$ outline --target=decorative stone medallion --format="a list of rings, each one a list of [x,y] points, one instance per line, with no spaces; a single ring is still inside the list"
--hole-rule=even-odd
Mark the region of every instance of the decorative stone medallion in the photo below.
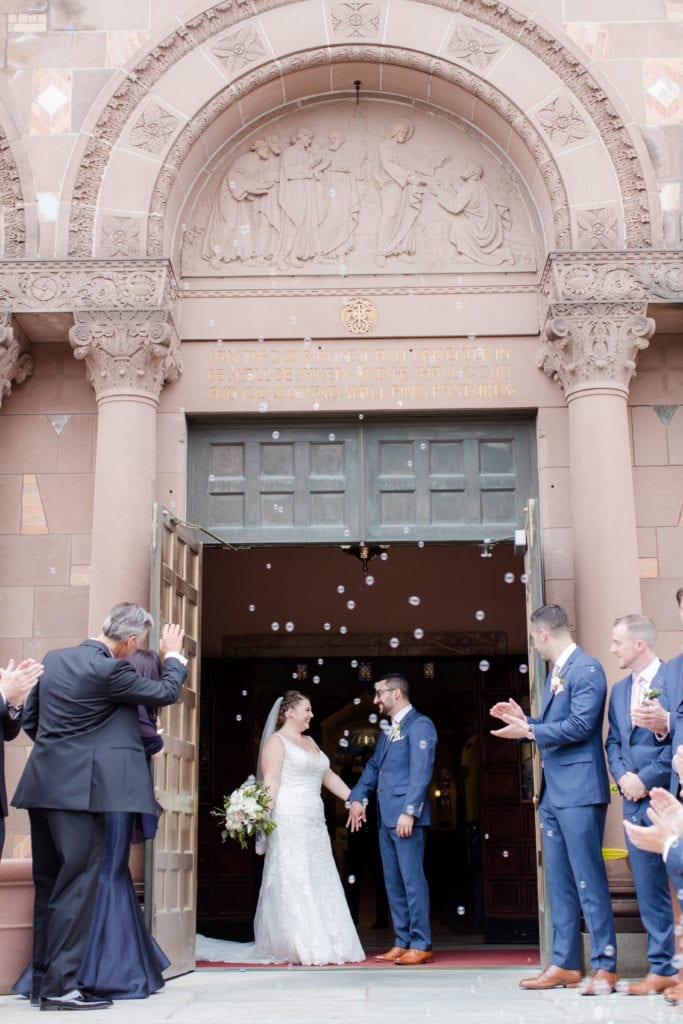
[[[379,318],[377,308],[371,300],[360,298],[355,298],[346,303],[342,308],[340,316],[341,323],[350,333],[359,335],[369,333],[377,325]]]

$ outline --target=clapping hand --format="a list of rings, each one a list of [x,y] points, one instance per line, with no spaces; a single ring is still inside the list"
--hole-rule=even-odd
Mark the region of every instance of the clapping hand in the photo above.
[[[496,730],[491,730],[491,734],[502,738],[519,739],[528,737],[527,719],[521,707],[511,697],[508,701],[498,702],[490,709],[491,716],[505,722],[505,726]]]
[[[33,659],[25,659],[16,668],[14,660],[10,660],[6,668],[0,670],[0,688],[4,696],[6,703],[16,706],[22,706],[28,694],[44,671],[44,666]]]
[[[657,699],[646,699],[638,706],[632,709],[631,714],[632,726],[646,728],[652,732],[662,735],[666,735],[669,730],[669,714],[661,705]]]
[[[650,793],[651,805],[647,812],[648,816],[653,823],[650,827],[637,826],[624,820],[624,828],[633,845],[640,849],[650,852],[661,853],[667,839],[683,835],[683,809],[675,796],[660,788],[654,788]]]

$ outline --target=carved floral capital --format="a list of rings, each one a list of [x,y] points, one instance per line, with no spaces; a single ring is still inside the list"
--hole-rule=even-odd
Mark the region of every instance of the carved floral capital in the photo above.
[[[13,384],[20,384],[34,373],[34,359],[28,352],[29,345],[28,340],[19,326],[14,321],[10,310],[0,310],[0,408],[4,398],[11,394]]]
[[[637,352],[647,347],[655,329],[655,321],[646,315],[647,306],[646,302],[563,302],[550,305],[545,326],[546,339],[536,356],[536,364],[563,389],[567,399],[578,392],[598,388],[611,388],[627,394],[629,384],[636,371]]]
[[[75,325],[69,330],[69,338],[75,357],[86,361],[89,382],[93,385],[98,399],[118,393],[142,392],[157,401],[165,382],[177,380],[183,368],[179,356],[180,342],[170,311],[162,309],[115,310],[75,311]]]

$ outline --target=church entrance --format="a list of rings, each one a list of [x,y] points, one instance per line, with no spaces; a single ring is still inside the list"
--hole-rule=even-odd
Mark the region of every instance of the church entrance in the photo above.
[[[235,842],[221,843],[212,809],[254,769],[262,727],[274,700],[289,688],[301,689],[311,700],[315,716],[310,733],[329,756],[333,769],[350,782],[357,777],[380,732],[372,701],[373,685],[390,670],[402,671],[410,681],[412,702],[435,721],[440,740],[430,792],[433,824],[426,853],[435,946],[472,942],[534,942],[538,935],[531,751],[490,738],[489,706],[510,693],[529,704],[524,566],[510,541],[468,544],[375,544],[365,564],[357,545],[204,550],[202,646],[203,650],[199,748],[199,857],[197,930],[205,935],[249,939],[263,864],[251,849],[243,852]],[[394,937],[385,916],[372,836],[361,850],[348,837],[344,805],[330,797],[326,802],[327,820],[337,864],[366,949],[380,948]]]

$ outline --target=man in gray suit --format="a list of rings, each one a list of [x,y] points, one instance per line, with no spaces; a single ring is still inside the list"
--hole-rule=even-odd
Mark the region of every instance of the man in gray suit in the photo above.
[[[126,658],[135,648],[143,645],[154,620],[137,604],[124,603],[116,605],[104,622],[100,636],[74,647],[47,653],[44,662],[45,673],[27,699],[23,717],[24,729],[35,742],[12,802],[14,806],[28,809],[30,817],[35,895],[32,1000],[44,1010],[102,1009],[112,1003],[79,990],[77,980],[88,937],[105,840],[105,811],[156,813],[156,805],[139,728],[137,705],[165,706],[176,702],[187,674],[186,659],[182,656],[183,632],[177,624],[164,627],[161,644],[164,665],[161,680],[142,679]]]

